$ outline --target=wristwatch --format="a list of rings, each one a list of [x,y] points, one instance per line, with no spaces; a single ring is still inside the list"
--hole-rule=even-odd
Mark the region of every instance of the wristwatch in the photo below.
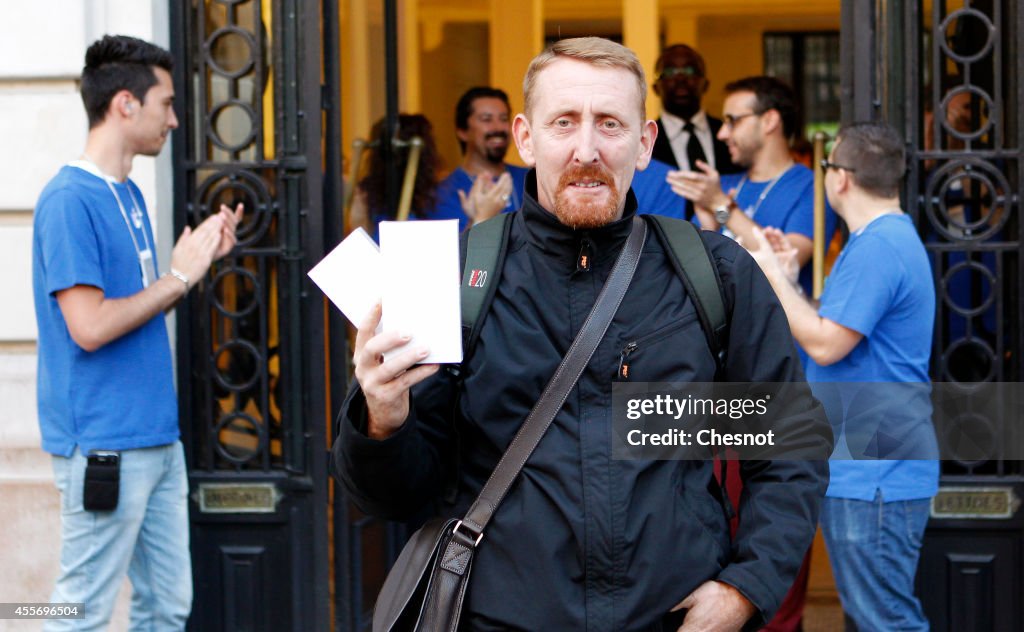
[[[720,228],[725,226],[731,215],[733,209],[737,207],[735,200],[730,198],[728,203],[718,206],[713,209],[714,217]]]

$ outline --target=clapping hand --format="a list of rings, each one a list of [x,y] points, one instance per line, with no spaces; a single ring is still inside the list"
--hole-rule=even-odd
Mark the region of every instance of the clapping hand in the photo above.
[[[784,279],[792,284],[796,284],[799,274],[798,250],[791,243],[787,236],[781,230],[771,227],[767,227],[763,229],[755,228],[753,232],[754,238],[754,244],[743,243],[770,281],[778,279]]]
[[[220,233],[221,237],[219,246],[214,256],[214,260],[218,260],[231,252],[237,243],[237,228],[240,223],[244,213],[244,204],[238,203],[233,212],[227,205],[221,204],[218,215],[221,218],[222,224]]]
[[[703,161],[696,161],[696,170],[684,171],[672,171],[667,174],[666,181],[675,193],[693,202],[693,204],[704,209],[712,209],[729,201],[722,190],[719,173],[712,167]]]
[[[510,174],[506,171],[494,181],[486,174],[482,174],[476,177],[469,192],[458,191],[460,202],[464,212],[474,224],[487,220],[501,213],[507,205],[512,191],[513,182]]]

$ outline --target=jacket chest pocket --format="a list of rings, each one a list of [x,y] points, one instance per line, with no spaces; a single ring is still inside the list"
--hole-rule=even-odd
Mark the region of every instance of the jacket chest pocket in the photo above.
[[[679,319],[650,333],[631,338],[621,347],[617,359],[614,380],[620,382],[634,382],[713,381],[715,372],[715,363],[710,351],[703,329],[695,312],[690,312]]]

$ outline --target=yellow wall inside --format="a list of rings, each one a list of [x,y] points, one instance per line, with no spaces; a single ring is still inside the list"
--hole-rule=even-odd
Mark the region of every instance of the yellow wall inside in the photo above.
[[[400,49],[400,99],[403,111],[411,112],[417,108],[432,121],[437,142],[448,171],[462,162],[454,132],[454,105],[463,91],[474,85],[493,85],[509,92],[514,114],[522,107],[521,82],[529,59],[542,48],[542,36],[594,34],[623,36],[641,52],[649,80],[653,78],[654,53],[664,45],[682,42],[694,45],[706,58],[711,85],[703,106],[712,115],[720,115],[723,99],[722,88],[729,81],[763,72],[762,34],[771,31],[839,30],[839,0],[774,0],[770,3],[741,0],[594,0],[583,7],[575,0],[401,0],[400,5],[400,32],[407,34]],[[371,122],[384,115],[381,0],[344,0],[342,4],[343,132],[346,156],[354,138],[368,135]],[[648,115],[656,117],[660,105],[653,94],[649,94]],[[522,164],[513,146],[507,160]]]
[[[763,36],[766,32],[781,31],[818,31],[839,29],[838,6],[835,15],[812,15],[708,16],[697,19],[697,37],[695,46],[702,54],[707,64],[707,75],[711,82],[703,104],[706,111],[715,116],[720,116],[724,99],[723,88],[727,83],[744,77],[763,73]]]

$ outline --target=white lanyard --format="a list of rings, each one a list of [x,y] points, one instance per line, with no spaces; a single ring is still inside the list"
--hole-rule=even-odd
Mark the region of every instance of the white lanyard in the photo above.
[[[70,165],[84,170],[98,177],[104,181],[114,198],[130,236],[140,264],[143,286],[147,287],[155,275],[155,268],[153,264],[153,252],[144,227],[142,211],[129,185],[125,185],[132,203],[131,220],[113,183],[115,180],[101,171],[94,163],[85,159],[71,161]],[[132,223],[142,234],[145,249],[140,249]]]
[[[756,215],[758,210],[773,188],[778,182],[793,166],[792,164],[770,181],[763,191],[759,195],[755,204],[752,208],[743,209],[744,211],[752,220]],[[734,199],[737,199],[744,186],[747,182],[747,175],[744,174],[736,191]]]

